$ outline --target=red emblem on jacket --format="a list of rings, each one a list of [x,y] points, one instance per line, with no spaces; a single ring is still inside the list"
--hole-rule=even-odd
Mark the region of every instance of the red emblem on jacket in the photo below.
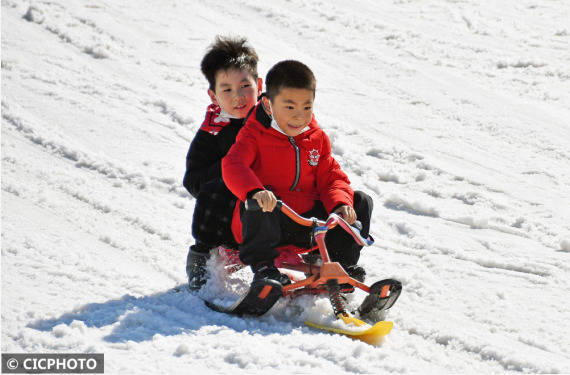
[[[309,153],[308,164],[312,166],[317,166],[319,161],[320,155],[318,150],[317,149],[313,149],[309,151]]]

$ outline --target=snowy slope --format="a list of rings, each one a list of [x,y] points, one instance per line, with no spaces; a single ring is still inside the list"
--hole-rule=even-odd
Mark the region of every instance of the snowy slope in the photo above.
[[[106,373],[316,373],[426,373],[570,372],[568,308],[570,284],[570,4],[566,1],[421,1],[225,1],[31,1],[2,0],[2,338],[1,352],[105,352]],[[372,194],[375,204],[372,233],[377,243],[360,258],[370,282],[391,276],[404,282],[404,293],[389,315],[396,327],[379,348],[312,330],[302,324],[307,314],[328,314],[328,301],[309,297],[280,302],[264,317],[239,319],[208,311],[200,297],[233,297],[248,284],[252,274],[244,269],[225,282],[212,261],[213,280],[197,295],[174,291],[185,283],[184,268],[194,202],[181,185],[187,149],[207,107],[206,83],[199,70],[199,61],[216,34],[246,35],[261,56],[260,75],[282,58],[301,59],[313,69],[318,81],[316,116],[333,141],[333,151],[355,186]]]

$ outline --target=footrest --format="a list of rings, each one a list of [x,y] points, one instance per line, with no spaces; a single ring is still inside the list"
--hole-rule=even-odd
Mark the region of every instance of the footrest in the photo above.
[[[368,296],[364,300],[358,310],[361,316],[364,316],[372,312],[378,312],[386,310],[393,306],[393,305],[401,294],[402,285],[399,281],[392,279],[386,279],[377,282],[372,285]]]
[[[210,308],[219,312],[235,315],[249,315],[260,316],[266,313],[279,299],[282,295],[282,285],[277,281],[268,279],[264,279],[252,283],[247,293],[242,296],[229,308],[218,305],[210,301],[205,301],[205,304]]]

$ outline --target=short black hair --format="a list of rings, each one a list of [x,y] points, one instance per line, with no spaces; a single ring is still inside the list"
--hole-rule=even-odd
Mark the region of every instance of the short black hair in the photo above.
[[[218,35],[215,40],[206,53],[201,62],[201,70],[209,83],[209,88],[215,91],[216,75],[220,70],[237,69],[247,69],[256,81],[258,77],[257,68],[258,56],[253,47],[249,46],[246,38],[240,37],[223,37]]]
[[[297,88],[306,89],[312,91],[314,96],[316,89],[316,80],[314,74],[307,65],[295,60],[284,60],[274,65],[267,74],[266,79],[266,94],[269,99],[272,100],[277,96],[282,88]]]

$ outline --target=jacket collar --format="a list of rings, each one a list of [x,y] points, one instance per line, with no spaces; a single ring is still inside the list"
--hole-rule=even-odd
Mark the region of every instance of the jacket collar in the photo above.
[[[262,100],[260,100],[256,112],[256,119],[264,128],[269,129],[271,126],[272,119],[267,113],[265,109],[265,107]]]

